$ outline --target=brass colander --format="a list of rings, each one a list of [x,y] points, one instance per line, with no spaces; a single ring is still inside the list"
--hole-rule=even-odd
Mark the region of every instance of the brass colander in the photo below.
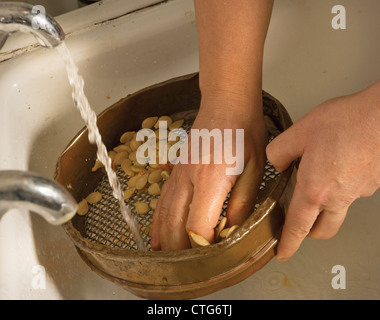
[[[140,225],[140,233],[149,251],[138,251],[134,238],[119,210],[118,202],[113,196],[107,176],[102,171],[90,172],[96,158],[96,147],[90,144],[87,137],[87,130],[83,129],[72,141],[58,160],[55,179],[69,190],[78,202],[94,190],[103,193],[102,201],[90,206],[89,211],[85,216],[76,215],[64,228],[76,247],[77,251],[90,268],[102,277],[115,283],[143,298],[162,299],[184,299],[200,297],[237,283],[247,277],[267,263],[274,255],[275,248],[284,220],[284,213],[289,203],[290,196],[293,190],[295,166],[280,174],[267,162],[264,175],[258,196],[252,200],[255,204],[255,209],[245,222],[228,238],[218,243],[206,247],[162,252],[154,252],[150,250],[150,236],[148,230],[152,220],[153,209],[145,215],[136,215]],[[105,144],[109,150],[117,146],[121,135],[128,130],[138,130],[143,119],[151,116],[170,115],[174,118],[185,118],[184,128],[189,131],[200,104],[200,95],[197,73],[167,81],[140,91],[123,99],[103,112],[98,117],[98,126]],[[264,114],[272,120],[268,130],[272,138],[292,124],[291,119],[279,101],[263,91]],[[133,211],[135,201],[149,202],[153,196],[146,193],[137,194],[127,201]],[[121,184],[126,189],[129,177],[119,168],[117,174]],[[228,203],[228,196],[220,216],[223,217]]]

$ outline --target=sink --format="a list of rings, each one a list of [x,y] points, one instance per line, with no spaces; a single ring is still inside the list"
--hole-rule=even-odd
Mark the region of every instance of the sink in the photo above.
[[[57,18],[66,32],[71,28],[67,36],[66,43],[74,58],[85,81],[85,90],[93,109],[98,113],[127,95],[145,87],[178,76],[198,71],[196,30],[192,2],[174,1],[164,4],[158,1],[137,1],[113,1],[120,8],[114,10],[119,16],[122,9],[126,13],[121,17],[110,17],[107,8],[103,23],[100,16],[94,23],[101,26],[79,26],[80,30],[72,30],[71,16],[76,24],[79,13],[86,14],[99,4],[80,9]],[[57,160],[68,143],[84,124],[72,101],[71,90],[61,59],[57,51],[36,47],[29,35],[21,34],[7,46],[13,46],[12,58],[6,51],[7,59],[0,63],[1,80],[0,85],[0,123],[1,141],[0,170],[12,169],[33,171],[52,178]],[[81,261],[69,239],[60,227],[50,226],[39,216],[18,210],[11,210],[0,219],[0,298],[7,299],[50,298],[90,298],[95,287],[100,288],[92,297],[101,297],[107,292],[107,297],[135,298],[133,295],[98,277]],[[39,276],[38,269],[46,272],[46,289],[33,290],[33,279]],[[14,53],[15,48],[25,40],[29,44],[28,53]],[[112,5],[111,0],[103,5]]]
[[[198,52],[193,0],[145,1],[132,0],[128,1],[110,0],[72,11],[56,17],[67,35],[66,43],[85,81],[85,91],[95,112],[99,113],[127,95],[154,84],[179,76],[198,71]],[[378,36],[379,22],[375,14],[380,8],[379,1],[369,0],[359,5],[348,0],[340,1],[350,13],[347,31],[333,31],[331,27],[331,7],[308,0],[285,0],[276,3],[266,46],[264,70],[264,88],[282,102],[295,121],[313,107],[331,97],[359,90],[376,80],[380,69]],[[0,169],[30,170],[52,178],[58,157],[73,137],[85,125],[71,100],[71,91],[63,65],[57,51],[39,47],[32,36],[22,34],[13,35],[0,53]],[[380,239],[378,235],[380,196],[378,191],[372,198],[355,201],[339,234],[331,240],[323,241],[306,240],[299,251],[289,262],[281,263],[273,260],[262,269],[241,283],[210,295],[205,299],[311,299],[380,298],[380,276],[377,271],[380,264]],[[12,210],[0,217],[0,299],[138,299],[134,295],[103,279],[89,269],[79,256],[62,228],[49,225],[38,215],[20,210]],[[347,287],[344,291],[332,288],[333,268],[337,264],[346,268]]]

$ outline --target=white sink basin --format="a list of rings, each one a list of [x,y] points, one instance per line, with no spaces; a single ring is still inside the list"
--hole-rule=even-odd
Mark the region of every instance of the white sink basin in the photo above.
[[[198,52],[195,20],[192,0],[152,1],[116,1],[104,1],[105,11],[98,4],[59,16],[58,20],[68,35],[66,42],[85,80],[85,89],[92,107],[98,113],[127,95],[150,85],[178,76],[198,71]],[[375,14],[380,10],[380,2],[373,0],[358,5],[346,0],[340,1],[350,13],[347,31],[334,31],[331,27],[331,7],[310,0],[304,1],[285,0],[276,3],[268,37],[264,70],[264,88],[280,100],[295,120],[326,99],[362,89],[377,79],[380,68],[378,35],[379,21]],[[0,106],[0,170],[13,169],[34,171],[53,178],[57,159],[70,140],[84,125],[71,99],[71,91],[58,51],[33,47],[34,40],[29,35],[13,35],[4,49],[8,51],[28,45],[26,49],[17,49],[12,53],[0,51]],[[339,234],[329,241],[305,241],[300,251],[289,262],[281,264],[273,260],[264,268],[243,282],[206,297],[212,299],[283,299],[380,298],[380,276],[377,271],[380,264],[380,239],[378,235],[380,196],[379,192],[370,199],[362,199],[354,204]],[[99,277],[82,262],[72,244],[61,228],[50,226],[39,216],[13,209],[0,218],[0,299],[136,299],[134,295]],[[331,287],[332,269],[336,265],[343,265],[347,273],[347,290],[337,290]]]

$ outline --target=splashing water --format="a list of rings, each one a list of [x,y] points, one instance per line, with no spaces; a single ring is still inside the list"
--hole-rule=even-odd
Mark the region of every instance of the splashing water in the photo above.
[[[133,234],[139,250],[147,250],[139,233],[139,226],[137,220],[133,218],[130,208],[125,203],[121,186],[116,174],[111,167],[111,160],[108,155],[106,147],[102,141],[100,133],[97,124],[97,116],[91,107],[87,98],[84,92],[84,79],[78,74],[78,69],[64,41],[56,48],[63,59],[71,87],[73,91],[72,95],[74,102],[80,113],[88,129],[88,136],[90,143],[97,145],[97,158],[104,164],[109,181],[112,188],[114,197],[119,201],[120,209],[124,219],[130,227]]]

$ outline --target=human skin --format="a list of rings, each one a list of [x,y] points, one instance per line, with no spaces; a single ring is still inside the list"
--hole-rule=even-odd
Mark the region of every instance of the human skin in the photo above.
[[[193,128],[245,129],[245,170],[240,177],[226,176],[224,172],[226,165],[215,166],[205,165],[177,165],[173,170],[172,176],[164,186],[153,220],[151,245],[153,250],[185,249],[191,245],[187,233],[192,230],[213,243],[214,229],[225,197],[232,188],[227,214],[230,225],[241,223],[250,212],[262,175],[265,156],[266,135],[262,117],[261,85],[263,49],[273,1],[236,0],[232,1],[212,0],[197,0],[195,4],[199,37],[201,106]],[[329,239],[337,233],[345,218],[348,208],[357,198],[370,196],[380,187],[380,80],[368,88],[350,95],[329,100],[316,107],[270,143],[266,148],[267,159],[280,171],[285,170],[294,159],[301,158],[295,188],[290,204],[277,251],[277,260],[286,261],[296,252],[306,236],[318,239]]]
[[[187,249],[191,244],[187,233],[191,231],[201,235],[210,242],[214,242],[214,229],[218,221],[224,201],[228,193],[232,190],[227,211],[228,225],[240,224],[253,210],[251,199],[254,199],[262,179],[265,163],[265,149],[267,142],[267,135],[263,119],[262,102],[262,68],[264,44],[272,10],[273,0],[241,0],[237,1],[203,0],[195,0],[199,44],[200,86],[202,96],[200,110],[192,128],[205,129],[244,129],[245,138],[244,143],[244,172],[239,176],[226,176],[227,164],[179,164],[174,167],[170,178],[163,187],[153,218],[151,246],[153,250]]]
[[[270,143],[267,147],[268,160],[280,171],[285,170],[294,159],[301,158],[294,192],[290,203],[281,237],[277,251],[277,260],[286,261],[295,253],[306,236],[317,239],[329,239],[337,233],[345,218],[349,206],[358,198],[371,196],[380,186],[380,80],[366,89],[350,95],[329,100],[316,107]]]

